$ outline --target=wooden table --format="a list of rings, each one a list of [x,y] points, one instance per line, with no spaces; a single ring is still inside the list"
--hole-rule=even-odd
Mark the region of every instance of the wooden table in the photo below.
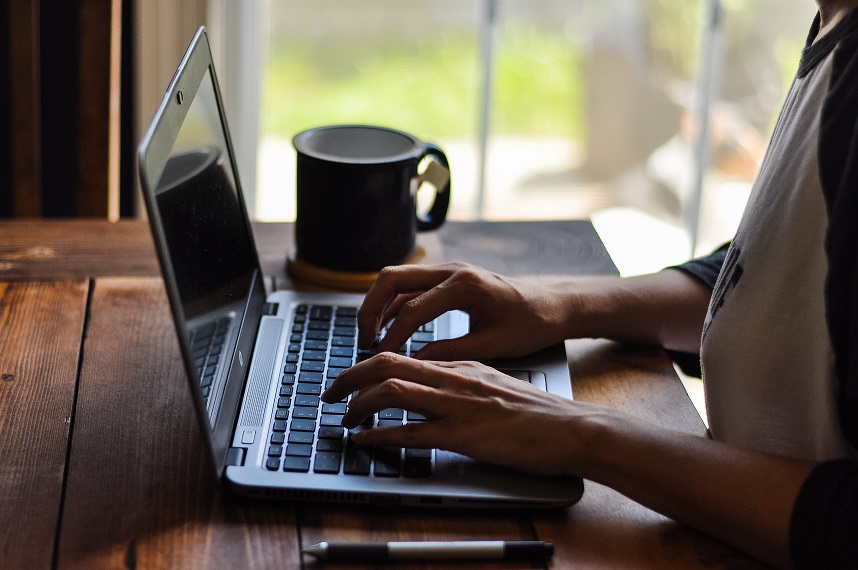
[[[483,512],[383,511],[329,506],[255,503],[219,491],[202,452],[162,283],[146,222],[56,221],[0,221],[0,568],[305,568],[315,564],[299,554],[302,547],[324,540],[543,539],[556,544],[550,568],[595,567],[747,567],[756,563],[720,543],[665,518],[598,484],[587,481],[583,500],[568,509],[551,512]],[[449,223],[438,232],[420,237],[429,261],[463,259],[509,274],[541,277],[582,273],[616,272],[589,222],[545,222],[537,223]],[[575,396],[581,400],[618,408],[658,424],[704,435],[704,427],[662,350],[595,340],[567,341]],[[293,235],[289,224],[257,224],[254,229],[269,287],[307,287],[286,277],[283,263]],[[477,565],[482,568],[542,568],[542,564],[497,563]]]

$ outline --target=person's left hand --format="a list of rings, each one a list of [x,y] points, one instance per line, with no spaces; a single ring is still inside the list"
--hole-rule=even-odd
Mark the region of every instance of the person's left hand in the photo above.
[[[574,474],[576,434],[575,421],[592,406],[573,402],[545,392],[527,383],[475,362],[437,362],[417,360],[386,351],[345,370],[322,396],[325,402],[337,402],[354,392],[342,424],[348,428],[355,428],[368,416],[386,408],[400,408],[426,415],[427,421],[360,431],[350,435],[356,444],[371,446],[386,445],[409,448],[437,448],[457,452],[483,461],[541,474]]]

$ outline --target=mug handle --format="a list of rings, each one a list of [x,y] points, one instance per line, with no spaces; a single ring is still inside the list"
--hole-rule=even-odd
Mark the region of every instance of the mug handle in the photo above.
[[[437,189],[433,203],[427,214],[423,216],[417,215],[417,224],[416,229],[421,232],[435,229],[441,226],[445,220],[449,205],[450,195],[450,172],[447,157],[439,147],[430,143],[425,143],[426,149],[420,160],[430,155],[433,159],[428,165],[425,172],[417,177],[417,189],[424,181],[428,181]]]

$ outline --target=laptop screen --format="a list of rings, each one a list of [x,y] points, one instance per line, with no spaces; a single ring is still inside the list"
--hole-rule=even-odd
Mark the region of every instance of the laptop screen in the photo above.
[[[186,318],[191,319],[234,302],[246,296],[255,265],[255,252],[248,238],[229,155],[224,138],[210,74],[207,70],[198,92],[192,101],[160,180],[155,184],[157,203]]]
[[[181,302],[185,331],[211,425],[215,423],[226,378],[229,357],[234,351],[243,312],[256,267],[256,255],[242,208],[210,71],[206,70],[195,96],[186,101],[187,111],[160,177],[154,184],[155,201],[167,249],[166,262],[170,264]]]

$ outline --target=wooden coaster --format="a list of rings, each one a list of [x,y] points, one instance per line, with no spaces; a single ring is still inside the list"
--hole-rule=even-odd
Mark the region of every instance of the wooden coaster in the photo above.
[[[338,290],[363,292],[367,291],[378,276],[378,272],[356,272],[340,271],[322,268],[301,259],[293,250],[288,257],[286,265],[288,274],[305,282]],[[413,254],[404,264],[416,264],[421,262],[427,255],[423,247],[417,245]]]

